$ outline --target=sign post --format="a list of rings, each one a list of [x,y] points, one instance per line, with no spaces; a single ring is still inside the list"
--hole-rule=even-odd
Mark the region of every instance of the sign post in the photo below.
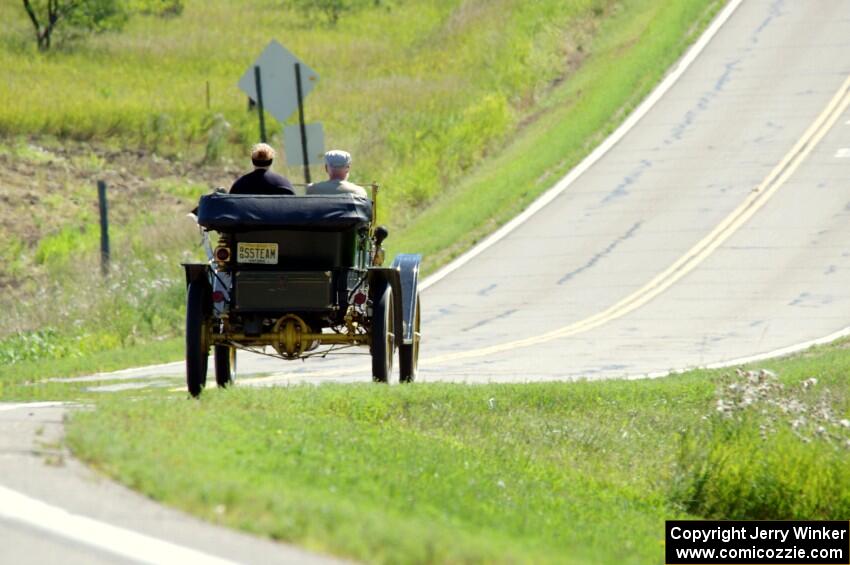
[[[307,149],[307,140],[304,119],[302,85],[300,63],[296,62],[294,65],[295,76],[299,119],[299,125],[301,141],[301,147],[302,151],[305,181],[308,185],[311,181],[309,167],[309,155]]]
[[[296,125],[286,126],[283,131],[284,137],[284,145],[287,149],[286,154],[287,164],[293,167],[298,166],[302,166],[306,163],[316,163],[320,162],[324,153],[324,134],[321,122],[320,123],[304,124],[304,128],[303,133],[300,125]],[[306,149],[302,143],[304,138],[307,142]]]
[[[264,110],[262,89],[261,70],[260,65],[254,65],[254,72],[256,92],[256,99],[258,111],[261,140],[264,144],[267,140],[264,119]]]

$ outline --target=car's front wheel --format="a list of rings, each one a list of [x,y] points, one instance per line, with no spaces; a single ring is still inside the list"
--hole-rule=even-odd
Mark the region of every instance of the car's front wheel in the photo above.
[[[189,284],[187,296],[186,323],[186,380],[188,390],[191,396],[196,397],[200,395],[206,383],[206,378],[208,363],[209,346],[207,342],[206,330],[210,301],[209,285],[204,281],[194,281]]]
[[[214,359],[216,382],[221,389],[229,386],[234,382],[236,375],[236,348],[228,345],[216,345],[214,348]]]
[[[373,381],[387,383],[391,380],[393,372],[393,359],[396,347],[395,337],[393,299],[391,287],[388,283],[378,296],[373,305],[372,330],[371,341],[372,369]]]

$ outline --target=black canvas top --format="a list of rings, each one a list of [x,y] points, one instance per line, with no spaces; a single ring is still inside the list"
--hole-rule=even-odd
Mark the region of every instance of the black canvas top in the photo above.
[[[371,222],[372,205],[369,199],[347,194],[320,196],[237,195],[222,193],[214,193],[201,197],[197,214],[199,224],[208,229],[225,232],[244,231],[263,229],[298,229],[324,231],[346,230]]]

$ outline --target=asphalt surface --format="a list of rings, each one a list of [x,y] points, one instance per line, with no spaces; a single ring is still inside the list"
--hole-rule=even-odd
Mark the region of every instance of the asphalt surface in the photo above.
[[[493,382],[636,376],[727,362],[781,350],[841,332],[850,325],[850,145],[850,11],[846,0],[744,0],[688,69],[624,137],[539,212],[424,291],[420,381]],[[368,357],[291,362],[240,354],[241,384],[269,385],[301,381],[368,381]],[[85,478],[58,493],[44,486],[54,479],[11,478],[4,465],[0,483],[37,497],[88,513],[88,494],[74,502],[66,491],[91,492]],[[182,362],[113,374],[110,387],[181,386]],[[32,529],[0,519],[0,539],[25,540],[34,536]],[[30,461],[25,474],[52,473],[55,469]]]
[[[423,340],[419,380],[477,382],[637,376],[716,364],[775,351],[830,335],[850,327],[850,215],[850,112],[847,108],[850,71],[850,12],[845,1],[745,0],[675,84],[619,142],[542,210],[423,293]],[[312,380],[364,381],[369,376],[367,357],[287,362],[245,354],[239,360],[241,375],[264,373],[272,378],[242,380],[266,384]],[[121,375],[135,387],[153,376],[182,376],[181,362]]]
[[[0,403],[0,544],[0,563],[84,565],[146,562],[221,565],[225,563],[290,563],[319,564],[340,562],[314,555],[303,550],[261,539],[210,524],[177,511],[163,507],[137,493],[107,480],[72,458],[61,445],[63,415],[69,408],[61,405],[47,406]],[[41,508],[38,502],[48,502],[52,508]],[[30,500],[17,500],[22,494]]]
[[[748,198],[806,132],[850,75],[850,11],[846,2],[745,1],[687,72],[630,134],[550,205],[498,243],[428,290],[424,323],[429,340],[423,350],[461,352],[549,332],[589,318],[637,292],[681,258],[694,253],[694,247]],[[845,110],[819,144],[755,215],[674,284],[641,306],[590,329],[561,338],[491,354],[428,365],[424,376],[503,380],[634,375],[708,364],[769,351],[830,334],[850,324],[850,209],[850,159],[835,156],[850,144],[850,111]]]

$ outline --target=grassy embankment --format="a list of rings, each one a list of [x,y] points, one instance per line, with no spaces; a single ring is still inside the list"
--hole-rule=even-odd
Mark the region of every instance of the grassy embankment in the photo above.
[[[762,363],[779,374],[780,380],[760,372],[739,376],[721,371],[699,371],[657,380],[471,386],[443,384],[379,387],[364,385],[306,385],[281,389],[208,390],[199,402],[185,402],[185,395],[158,391],[100,399],[97,411],[76,413],[69,426],[69,440],[75,452],[94,465],[157,500],[186,509],[206,519],[315,549],[374,563],[483,562],[528,563],[662,563],[664,520],[678,518],[768,519],[846,519],[850,512],[850,396],[846,385],[850,364],[846,341],[789,358]]]
[[[280,9],[246,10],[231,2],[190,2],[179,18],[135,17],[123,33],[99,36],[72,49],[36,57],[20,6],[0,5],[0,18],[11,23],[0,31],[0,60],[8,86],[0,91],[0,131],[7,138],[0,150],[6,187],[26,187],[25,198],[10,192],[0,260],[15,274],[0,281],[6,290],[0,300],[7,321],[0,335],[0,378],[9,379],[83,366],[68,358],[86,356],[90,371],[121,365],[107,350],[122,348],[147,352],[132,362],[175,359],[182,323],[183,286],[178,260],[196,252],[194,231],[182,216],[193,200],[211,184],[227,184],[241,166],[233,161],[256,136],[255,116],[244,111],[244,98],[233,84],[270,36],[286,37],[286,44],[318,70],[323,79],[308,100],[308,120],[322,120],[329,144],[350,148],[356,157],[357,179],[380,179],[386,187],[381,214],[394,230],[390,250],[423,251],[431,269],[518,211],[584,155],[634,107],[705,24],[720,3],[713,1],[602,0],[465,2],[399,2],[390,9],[371,8],[345,18],[333,31]],[[104,174],[111,178],[115,274],[105,282],[97,275],[98,239],[92,180]],[[97,140],[98,152],[78,154],[68,139]],[[143,157],[125,164],[117,149],[138,146]],[[211,108],[204,107],[205,82],[211,85]],[[35,135],[40,149],[34,149],[22,136]],[[220,130],[217,116],[222,116],[231,127]],[[216,178],[214,157],[219,159],[222,174]],[[214,164],[191,168],[206,157]]]
[[[132,249],[138,265],[103,286],[91,278],[93,314],[71,309],[90,291],[73,278],[75,267],[92,266],[93,233],[75,228],[92,210],[75,203],[74,217],[32,226],[40,242],[17,241],[23,274],[32,266],[43,270],[31,283],[40,286],[60,272],[72,282],[29,295],[33,304],[20,310],[43,331],[4,340],[2,351],[21,360],[0,369],[3,398],[77,398],[98,403],[97,411],[76,414],[68,430],[74,451],[101,468],[155,498],[233,526],[369,562],[524,561],[661,562],[663,519],[678,517],[766,518],[846,518],[850,509],[847,444],[850,409],[845,376],[850,368],[844,342],[784,361],[763,363],[781,374],[784,389],[765,376],[732,382],[720,372],[699,372],[656,381],[467,386],[452,385],[295,387],[283,390],[211,390],[198,402],[186,402],[184,394],[157,390],[104,396],[85,392],[85,384],[47,383],[22,387],[20,381],[48,373],[84,372],[152,360],[151,348],[163,357],[179,357],[177,339],[152,348],[145,341],[158,332],[178,332],[182,291],[175,262],[192,232],[166,229],[154,214],[128,220],[116,246]],[[634,2],[595,15],[592,3],[569,4],[586,18],[560,20],[540,33],[557,43],[579,19],[588,38],[558,87],[548,88],[549,74],[518,91],[494,89],[507,101],[510,119],[506,130],[485,144],[450,146],[453,155],[474,156],[468,166],[448,161],[450,191],[439,199],[395,241],[397,248],[419,248],[441,261],[514,212],[590,149],[654,83],[705,19],[710,2]],[[388,75],[353,72],[336,78],[374,80],[373,98],[392,75],[401,89],[355,115],[376,132],[391,124],[401,141],[395,169],[441,147],[440,134],[368,113],[419,99],[423,85],[404,71],[431,67],[436,59],[417,58],[429,49],[449,49],[468,35],[463,22],[496,39],[453,69],[489,72],[512,62],[494,50],[506,31],[497,23],[512,3],[468,3],[457,13],[448,1],[413,22],[412,31],[389,30],[409,38]],[[110,135],[116,145],[128,138],[172,153],[186,139],[198,160],[211,136],[202,124],[208,115],[158,109],[169,97],[152,95],[155,81],[141,78],[125,91],[112,87],[92,99],[79,99],[63,118],[44,119],[47,106],[61,109],[76,98],[45,96],[40,119],[22,117],[20,104],[0,119],[6,133],[49,133],[79,137]],[[157,27],[183,38],[179,20],[162,23],[141,19],[122,36],[101,37],[83,50],[29,63],[32,54],[8,27],[2,31],[3,67],[27,69],[9,85],[53,73],[69,93],[86,94],[68,67],[77,64],[107,83],[112,75],[100,72],[145,44],[148,78],[169,65],[169,50],[143,38]],[[435,114],[435,128],[467,113],[498,80],[463,98],[470,84],[460,72],[450,93],[436,88],[432,101],[450,98],[456,114]],[[219,68],[189,48],[185,74],[171,73],[173,92],[203,92],[199,83]],[[331,137],[362,155],[392,143],[353,131],[350,111],[344,113]],[[203,189],[163,175],[152,191],[174,197],[172,214]],[[310,53],[309,31],[264,13],[244,29],[292,31]],[[234,125],[228,140],[237,144],[252,136],[250,117],[239,120],[236,95],[224,111]],[[405,20],[419,3],[410,2],[386,14],[368,12],[356,17],[385,26]],[[246,45],[228,46],[228,31],[216,37],[223,67],[240,70],[249,59],[227,62]],[[55,162],[13,140],[7,152],[43,164]],[[358,52],[376,60],[386,56],[384,44],[368,44]],[[57,197],[47,200],[58,218],[69,203]],[[119,111],[140,91],[137,113]],[[219,3],[207,16],[225,19],[227,5]],[[422,174],[429,179],[443,161],[432,159]],[[331,110],[319,112],[315,112],[332,132]],[[399,225],[405,222],[404,198],[399,197]],[[232,86],[230,80],[214,84],[214,94]],[[144,113],[146,103],[167,118]],[[470,110],[472,123],[489,119]],[[130,325],[118,333],[111,320]],[[97,173],[102,163],[82,163]],[[145,139],[159,130],[162,141]],[[137,208],[148,202],[140,190]],[[26,88],[47,88],[37,80]]]

